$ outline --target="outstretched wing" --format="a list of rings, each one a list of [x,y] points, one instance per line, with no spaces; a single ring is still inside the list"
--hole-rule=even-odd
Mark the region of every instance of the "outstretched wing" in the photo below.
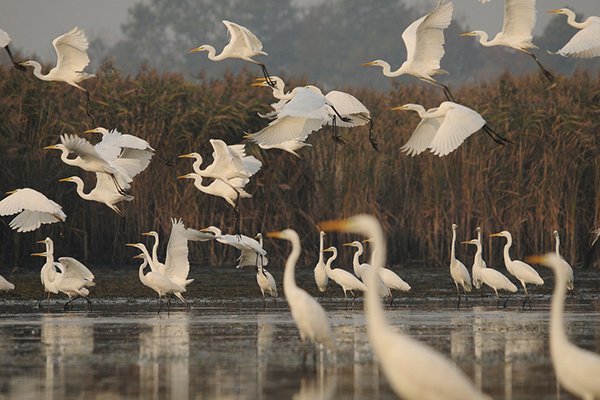
[[[452,103],[451,109],[447,111],[444,119],[430,145],[431,152],[441,157],[450,153],[460,146],[466,139],[485,125],[485,121],[480,114],[471,109],[455,103]]]
[[[103,163],[107,161],[98,153],[93,145],[85,139],[75,135],[64,134],[60,136],[61,142],[69,152],[73,153],[87,161],[97,161]]]
[[[422,119],[405,145],[401,147],[401,151],[405,152],[408,155],[413,156],[421,154],[424,151],[429,148],[444,118],[440,117],[438,118],[428,118]]]
[[[268,264],[268,260],[266,256],[262,256],[254,251],[250,249],[241,249],[241,253],[237,260],[238,264],[235,268],[241,268],[249,266],[254,267],[252,266],[260,265],[265,266]]]
[[[84,32],[77,27],[75,27],[70,31],[56,38],[52,42],[57,55],[57,64],[55,68],[58,70],[69,70],[77,72],[83,71],[90,61],[87,52],[89,44]]]
[[[577,58],[591,58],[600,56],[600,20],[592,24],[576,33],[564,47],[558,51],[559,55]]]
[[[237,145],[229,145],[230,150],[236,153],[240,158],[243,164],[244,170],[248,173],[248,177],[250,177],[257,173],[262,167],[262,163],[257,159],[253,156],[246,155],[245,150],[245,144],[239,144]]]
[[[64,278],[65,279],[69,278],[82,279],[92,282],[94,280],[94,276],[92,272],[83,264],[74,258],[70,257],[60,257],[58,260],[64,268],[63,270]]]
[[[407,61],[411,62],[426,70],[431,71],[440,69],[440,60],[445,55],[444,45],[445,41],[444,36],[444,31],[451,23],[453,11],[453,3],[449,1],[443,0],[438,3],[435,9],[420,19],[414,22],[403,32],[402,37],[407,49]]]
[[[171,219],[172,227],[167,249],[165,265],[166,276],[174,282],[181,285],[185,285],[189,272],[188,249],[187,240],[188,242],[188,234],[186,233],[186,229],[182,220]]]
[[[133,135],[121,133],[115,129],[102,135],[102,140],[94,146],[97,152],[103,156],[107,160],[113,161],[117,159],[121,153],[122,150],[126,148],[131,149],[155,151],[150,146],[147,141]]]
[[[51,214],[64,215],[61,206],[55,202],[49,199],[41,193],[35,190],[29,188],[15,189],[15,191],[0,202],[0,215],[11,215],[25,210]]]
[[[0,29],[0,47],[5,47],[9,45],[11,41],[11,39],[7,32],[4,31]]]
[[[528,42],[532,40],[532,33],[536,20],[536,13],[535,4],[536,0],[505,0],[505,4],[504,19],[502,31],[503,34],[512,37]]]
[[[142,150],[125,148],[119,157],[112,164],[119,168],[120,170],[125,172],[126,176],[131,179],[147,168],[154,154],[151,150]]]
[[[263,47],[262,42],[248,29],[238,24],[229,21],[223,20],[223,22],[227,28],[230,36],[230,41],[228,45],[235,48],[246,47],[253,51],[258,52],[262,51]]]
[[[209,168],[214,171],[229,169],[233,169],[245,174],[244,171],[244,164],[241,158],[245,156],[245,152],[241,151],[239,147],[244,147],[244,145],[236,145],[237,147],[227,145],[224,141],[216,139],[210,139],[210,142],[213,148],[213,152],[212,154],[214,161]]]

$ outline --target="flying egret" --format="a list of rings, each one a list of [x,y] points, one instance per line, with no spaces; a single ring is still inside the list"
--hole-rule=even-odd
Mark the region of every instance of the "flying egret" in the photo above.
[[[524,53],[530,56],[537,64],[546,78],[551,82],[554,81],[554,77],[540,62],[535,54],[529,50],[538,47],[532,42],[533,36],[533,30],[536,20],[536,0],[505,0],[504,20],[502,31],[497,34],[493,40],[489,40],[489,35],[483,31],[477,30],[461,34],[461,36],[474,36],[479,37],[479,43],[485,47],[500,46],[508,47]]]
[[[2,276],[0,274],[0,291],[7,291],[14,290],[15,286],[15,285],[10,282]]]
[[[88,114],[93,118],[91,111],[91,100],[89,91],[78,84],[84,80],[94,77],[96,75],[84,72],[90,61],[87,51],[89,45],[88,40],[84,32],[77,27],[70,31],[54,39],[52,43],[56,52],[57,60],[56,66],[50,70],[46,75],[42,74],[42,65],[36,61],[31,60],[20,62],[20,66],[33,67],[33,75],[41,80],[48,81],[55,81],[64,82],[85,92],[87,99]]]
[[[239,213],[239,211],[237,203],[240,198],[250,198],[253,196],[242,189],[235,190],[231,185],[220,180],[215,180],[208,185],[204,186],[202,183],[203,179],[202,175],[195,173],[188,173],[188,174],[177,176],[178,179],[194,179],[194,185],[197,189],[206,194],[220,197],[233,207],[236,213]]]
[[[457,224],[452,224],[452,238],[450,262],[450,273],[456,287],[458,296],[458,301],[457,308],[460,309],[460,303],[461,297],[459,285],[462,286],[466,302],[468,307],[467,292],[471,292],[472,287],[471,284],[471,278],[467,269],[463,263],[455,257],[456,235]]]
[[[529,300],[529,306],[531,309],[531,303],[526,286],[527,283],[538,285],[543,285],[544,281],[540,276],[537,271],[527,264],[519,260],[512,260],[510,257],[509,251],[512,244],[512,236],[508,230],[489,235],[493,237],[505,237],[507,241],[504,247],[504,262],[507,269],[514,277],[521,282],[525,292],[525,299],[522,306],[522,309]]]
[[[355,275],[366,285],[366,274],[370,266],[368,263],[360,263],[360,257],[364,251],[362,243],[358,241],[354,241],[349,243],[344,243],[343,246],[357,248],[353,256],[353,270]],[[381,279],[378,282],[378,292],[382,298],[391,298],[392,296],[391,292]]]
[[[209,227],[201,229],[200,232],[205,232],[211,234],[215,240],[221,243],[229,245],[241,251],[241,253],[237,260],[238,264],[235,268],[241,268],[245,266],[257,266],[260,260],[260,265],[265,266],[269,263],[266,257],[267,253],[262,246],[262,235],[257,236],[261,242],[244,235],[237,235],[223,234],[219,228],[210,225]]]
[[[27,188],[22,188],[7,192],[8,196],[3,199],[0,203],[0,215],[3,216],[18,214],[9,224],[12,229],[22,233],[36,230],[43,224],[50,224],[58,222],[64,222],[67,216],[62,210],[61,206],[53,201],[48,199],[45,195],[33,189]]]
[[[96,172],[96,185],[87,195],[84,191],[85,185],[82,179],[78,175],[60,179],[59,182],[71,182],[76,184],[76,189],[77,193],[83,200],[94,201],[105,204],[119,215],[124,216],[123,212],[118,208],[117,203],[124,201],[131,202],[135,197],[127,194],[119,193],[109,175]]]
[[[582,58],[591,58],[600,56],[600,17],[594,16],[588,17],[584,22],[576,22],[576,14],[571,10],[566,7],[561,9],[547,11],[550,13],[562,14],[567,15],[567,23],[572,26],[580,30],[569,41],[566,45],[555,53],[565,57]]]
[[[234,58],[241,59],[259,65],[265,78],[269,84],[273,84],[270,79],[269,74],[264,64],[253,59],[256,55],[268,55],[263,50],[263,44],[250,30],[238,24],[228,21],[222,20],[228,30],[229,42],[223,49],[219,55],[216,55],[216,50],[213,46],[205,44],[190,50],[191,53],[204,51],[208,51],[208,58],[213,61],[219,61],[230,58]]]
[[[481,129],[486,133],[497,143],[503,145],[508,141],[490,128],[480,114],[469,108],[453,102],[442,102],[439,107],[426,110],[423,106],[416,104],[407,104],[392,108],[392,110],[409,110],[417,112],[421,119],[407,143],[400,148],[405,153],[412,156],[418,155],[428,149],[434,154],[441,157],[448,155],[455,150],[470,136]]]
[[[354,307],[354,303],[356,296],[354,291],[358,290],[365,292],[367,289],[366,285],[349,272],[339,268],[332,269],[331,266],[333,262],[337,257],[337,249],[332,246],[323,250],[323,252],[332,252],[331,258],[327,259],[325,267],[328,278],[332,280],[340,286],[343,290],[345,298],[346,309],[348,305],[347,290],[352,294],[352,307]]]
[[[140,157],[138,158],[145,158],[146,154],[150,154],[150,157],[155,156],[165,164],[169,166],[173,166],[172,162],[167,160],[160,156],[154,148],[145,140],[137,136],[130,134],[124,134],[116,129],[109,130],[103,127],[98,127],[96,128],[87,130],[82,133],[94,133],[101,134],[102,138],[100,142],[96,144],[96,149],[101,152],[106,153],[113,153],[113,157],[123,156],[123,152],[137,153]],[[132,158],[130,153],[128,158]]]
[[[545,255],[528,257],[527,262],[544,265],[554,271],[555,285],[552,298],[550,328],[550,349],[553,366],[559,383],[570,393],[582,399],[589,399],[600,398],[600,381],[598,377],[600,373],[600,355],[578,347],[569,341],[564,324],[564,306],[569,276],[562,259],[558,254],[550,253]]]
[[[570,291],[574,289],[574,279],[573,270],[569,263],[560,255],[560,239],[558,231],[554,230],[556,231],[553,231],[553,235],[555,239],[555,251],[557,255],[561,256],[561,258],[564,264],[563,269],[568,272],[567,273],[568,278],[567,281],[567,289]]]
[[[581,266],[585,269],[589,268],[589,266],[593,264],[600,254],[600,240],[598,240],[600,237],[600,228],[592,231],[594,238],[588,250],[585,255]]]
[[[163,295],[168,297],[167,306],[169,309],[170,305],[170,299],[167,295],[171,293],[176,294],[174,295],[180,294],[186,291],[185,287],[175,283],[159,272],[151,271],[145,274],[144,275],[144,270],[149,263],[150,258],[146,251],[133,257],[134,258],[139,258],[143,259],[143,263],[140,265],[138,273],[141,283],[155,291],[158,295],[159,309],[157,314],[160,314],[163,304],[162,299]],[[140,243],[126,245],[139,248],[144,245]]]
[[[320,346],[324,346],[331,351],[335,351],[335,341],[331,326],[326,313],[322,306],[311,296],[304,290],[298,287],[295,280],[295,267],[301,252],[301,247],[300,240],[297,233],[291,229],[287,229],[279,232],[271,232],[267,234],[268,237],[286,240],[291,243],[292,249],[285,263],[283,288],[286,299],[289,305],[292,316],[300,333],[300,338],[303,343],[309,342]],[[306,347],[304,353],[303,360],[306,361]],[[313,356],[316,360],[316,348]]]
[[[497,290],[503,290],[509,292],[509,293],[503,303],[503,307],[506,308],[507,303],[512,293],[517,292],[517,287],[503,274],[492,268],[488,268],[482,258],[482,250],[481,241],[478,239],[471,239],[473,240],[461,242],[464,244],[468,244],[475,245],[477,248],[473,263],[473,271],[478,271],[477,274],[480,278],[480,282],[494,290],[497,300],[497,306],[499,306],[500,298]]]
[[[37,242],[39,244],[45,244],[45,253],[34,253],[33,256],[42,256],[46,258],[46,261],[40,271],[40,279],[44,289],[44,294],[47,293],[47,300],[49,300],[51,293],[58,294],[58,290],[55,284],[58,273],[56,269],[53,254],[54,256],[54,244],[51,238],[47,237],[45,239]],[[38,308],[40,308],[45,295],[38,302]]]
[[[387,322],[381,302],[375,287],[378,269],[384,265],[386,258],[386,247],[384,235],[380,225],[376,218],[362,214],[343,220],[326,221],[319,224],[319,228],[325,231],[338,231],[363,235],[372,240],[374,248],[371,261],[372,266],[367,275],[368,283],[365,304],[365,310],[369,340],[375,355],[390,385],[397,396],[409,400],[436,399],[489,399],[489,397],[479,391],[458,367],[437,351],[426,345],[400,333]]]
[[[0,47],[4,48],[8,54],[14,67],[22,71],[26,71],[26,68],[18,63],[16,61],[9,46],[11,42],[11,39],[7,32],[6,32],[1,29],[0,30]]]
[[[324,293],[326,291],[329,279],[327,275],[323,252],[324,244],[325,232],[320,231],[319,236],[319,256],[318,261],[314,269],[314,278],[319,291]]]
[[[401,35],[407,51],[407,59],[397,70],[392,71],[389,63],[382,60],[376,60],[361,65],[366,66],[378,66],[382,68],[384,77],[397,77],[403,75],[410,75],[442,89],[447,100],[456,101],[447,86],[435,80],[433,76],[448,73],[440,67],[440,61],[445,54],[444,45],[444,31],[451,23],[453,11],[453,5],[451,1],[441,0],[431,12],[409,25]]]

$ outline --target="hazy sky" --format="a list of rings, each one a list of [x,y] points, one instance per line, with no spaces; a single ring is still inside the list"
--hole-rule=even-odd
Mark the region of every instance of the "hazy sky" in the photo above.
[[[122,36],[120,27],[126,21],[128,8],[141,0],[3,0],[0,9],[0,27],[11,35],[15,48],[20,48],[29,53],[34,53],[47,59],[53,59],[54,53],[51,44],[52,39],[69,30],[76,25],[85,30],[90,38],[100,37],[108,44],[112,44]],[[455,17],[473,29],[481,28],[495,34],[501,28],[504,2],[500,0],[492,0],[487,5],[482,5],[476,0],[454,0],[455,8]],[[600,0],[538,0],[538,22],[535,33],[541,32],[551,16],[543,11],[566,6],[586,15],[600,15]],[[423,4],[428,8],[436,2],[432,0],[404,0],[413,4]],[[299,4],[317,3],[323,0],[295,0]]]

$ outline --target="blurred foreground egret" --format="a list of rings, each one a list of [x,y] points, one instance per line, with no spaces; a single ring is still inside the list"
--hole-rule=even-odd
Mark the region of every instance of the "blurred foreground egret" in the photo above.
[[[268,55],[263,50],[263,44],[250,30],[238,24],[228,21],[222,20],[228,30],[229,42],[223,49],[219,55],[216,55],[216,50],[213,46],[205,44],[190,50],[191,53],[196,52],[207,51],[209,59],[213,61],[220,61],[229,58],[234,58],[241,59],[259,65],[267,82],[271,85],[274,85],[270,80],[269,74],[264,64],[253,59],[256,55]]]
[[[345,298],[346,309],[348,304],[347,291],[350,291],[353,298],[352,301],[352,307],[354,307],[354,302],[356,298],[354,291],[360,290],[364,293],[367,289],[366,285],[349,272],[339,268],[332,269],[331,266],[333,262],[337,257],[337,249],[332,246],[323,250],[323,252],[331,252],[332,254],[326,262],[325,268],[328,278],[332,280],[340,286],[343,290]]]
[[[528,301],[531,310],[531,301],[526,286],[527,283],[538,285],[542,285],[545,283],[537,271],[527,264],[519,260],[512,260],[510,257],[509,251],[512,244],[512,236],[508,230],[489,235],[493,237],[505,237],[507,241],[504,247],[504,253],[503,251],[505,265],[510,274],[511,274],[520,281],[525,293],[525,299],[522,306],[523,308]]]
[[[568,277],[566,286],[568,290],[574,290],[574,279],[573,270],[569,263],[560,255],[560,239],[558,231],[554,230],[553,235],[555,238],[555,250],[556,254],[560,256],[564,264],[563,267],[564,270],[567,271],[567,277]]]
[[[9,291],[14,289],[15,287],[15,285],[10,282],[2,276],[0,274],[0,291]]]
[[[503,274],[492,268],[488,268],[482,258],[482,250],[481,241],[478,239],[471,239],[473,240],[461,242],[464,244],[468,244],[475,245],[477,248],[473,264],[473,275],[476,275],[475,270],[482,283],[493,289],[497,298],[497,306],[499,306],[500,296],[499,298],[498,290],[508,291],[509,293],[503,303],[503,307],[506,308],[507,303],[512,293],[517,292],[517,287]]]
[[[539,67],[546,78],[552,82],[554,79],[553,75],[542,65],[535,54],[529,50],[538,47],[532,42],[533,36],[532,32],[536,21],[536,11],[535,6],[536,0],[505,0],[504,20],[502,31],[497,34],[493,40],[489,40],[489,36],[486,32],[478,30],[464,33],[460,36],[475,36],[479,37],[479,43],[485,47],[500,46],[508,47],[522,52],[532,57]]]
[[[238,235],[222,234],[222,231],[218,228],[210,225],[209,227],[201,229],[200,232],[206,232],[212,235],[214,240],[216,240],[221,243],[229,245],[236,248],[241,251],[241,253],[237,260],[238,264],[235,268],[240,268],[246,266],[257,266],[260,258],[260,265],[265,266],[269,263],[266,257],[267,253],[259,242],[256,240],[244,235]]]
[[[42,65],[36,61],[30,60],[21,62],[20,65],[34,68],[33,73],[39,80],[64,82],[85,92],[87,99],[88,114],[93,117],[91,114],[91,100],[89,91],[80,86],[79,82],[96,76],[82,71],[88,66],[90,60],[87,51],[89,45],[88,40],[84,32],[77,27],[70,31],[54,39],[52,43],[56,52],[57,60],[56,66],[50,70],[46,75],[42,74]]]
[[[403,75],[411,75],[419,79],[442,89],[448,100],[455,101],[448,87],[433,78],[438,74],[448,74],[440,66],[440,60],[445,55],[444,44],[444,31],[451,23],[453,11],[453,2],[441,0],[431,12],[414,22],[403,32],[402,36],[407,52],[407,59],[396,71],[392,71],[389,63],[382,60],[376,60],[363,64],[363,66],[380,66],[383,70],[383,75],[390,77],[397,77]]]
[[[318,261],[314,269],[314,278],[319,291],[324,293],[326,291],[329,279],[327,275],[326,268],[323,251],[324,247],[324,240],[326,233],[320,230],[319,237],[319,256]]]
[[[386,245],[382,229],[376,218],[368,215],[359,215],[343,220],[326,221],[319,224],[319,228],[325,231],[337,231],[364,235],[373,242],[372,266],[367,275],[368,283],[365,304],[365,310],[369,340],[376,358],[379,362],[390,385],[398,397],[409,400],[436,399],[488,399],[489,397],[479,391],[469,380],[461,370],[444,356],[430,347],[398,332],[389,325],[375,287],[378,269],[384,265],[386,258]]]
[[[87,195],[84,191],[85,185],[82,179],[78,175],[60,179],[59,182],[72,182],[76,184],[76,189],[77,193],[83,200],[94,201],[105,204],[119,215],[124,216],[123,212],[117,207],[117,203],[124,201],[131,201],[135,198],[131,195],[119,193],[109,175],[96,172],[96,185]]]
[[[392,108],[392,110],[411,110],[417,112],[422,119],[405,145],[401,147],[402,151],[412,156],[419,155],[428,148],[432,153],[441,157],[449,154],[455,150],[470,136],[481,129],[485,132],[497,143],[503,145],[508,141],[499,135],[488,126],[480,114],[469,108],[453,102],[442,102],[439,107],[426,110],[423,106],[416,104],[407,104]]]
[[[324,346],[331,351],[335,351],[335,339],[326,313],[322,306],[311,296],[304,290],[298,287],[295,280],[295,267],[301,252],[301,247],[300,240],[297,233],[291,229],[287,229],[279,232],[271,232],[267,234],[268,237],[286,240],[291,243],[292,249],[286,261],[284,275],[283,287],[285,296],[290,308],[290,311],[300,333],[300,337],[303,343],[309,342],[317,345]],[[305,347],[303,357],[304,363],[306,359],[306,349]],[[316,362],[316,348],[312,356]]]
[[[51,238],[47,237],[45,239],[37,242],[37,243],[45,245],[45,253],[37,253],[31,254],[37,256],[44,256],[46,260],[40,271],[40,279],[44,289],[44,294],[48,292],[47,300],[49,300],[51,293],[58,294],[58,290],[55,284],[58,273],[55,266],[54,257],[54,244]],[[45,295],[38,302],[38,308],[40,308]]]
[[[25,67],[17,63],[11,51],[9,46],[11,41],[11,39],[7,32],[6,32],[1,29],[0,30],[0,47],[4,48],[8,54],[15,68],[25,72],[26,68]]]
[[[455,257],[456,235],[457,224],[452,224],[452,241],[451,246],[450,269],[450,273],[453,280],[455,284],[457,290],[458,300],[457,308],[460,309],[461,294],[460,293],[459,285],[462,286],[467,306],[468,304],[467,292],[471,292],[471,278],[467,269],[463,263]]]
[[[566,7],[561,9],[547,11],[550,13],[554,13],[568,15],[567,23],[572,26],[580,30],[569,41],[566,45],[555,53],[565,57],[582,58],[591,58],[600,56],[600,17],[594,16],[589,17],[583,22],[576,22],[576,14],[571,10]]]
[[[62,210],[61,206],[53,201],[48,199],[45,195],[33,189],[27,188],[23,188],[7,192],[8,196],[3,199],[0,203],[0,214],[2,217],[19,213],[9,224],[12,229],[21,232],[29,232],[38,229],[43,224],[50,224],[58,222],[64,222],[67,216]]]
[[[564,305],[567,289],[568,273],[562,259],[558,254],[550,253],[545,255],[528,257],[526,261],[547,266],[554,271],[555,283],[552,299],[550,329],[550,349],[553,366],[559,383],[570,393],[582,399],[595,399],[600,398],[600,355],[578,347],[569,341],[564,324]]]

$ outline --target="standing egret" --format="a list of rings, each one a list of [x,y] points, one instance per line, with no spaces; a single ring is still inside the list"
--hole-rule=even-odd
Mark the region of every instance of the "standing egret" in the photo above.
[[[525,299],[522,306],[523,309],[529,300],[529,306],[531,310],[531,303],[526,286],[527,283],[538,285],[543,285],[544,281],[537,272],[537,271],[527,264],[519,260],[512,260],[509,253],[510,248],[512,244],[512,236],[508,230],[489,235],[493,237],[505,237],[507,241],[504,247],[504,262],[507,269],[515,278],[520,281],[525,293]]]
[[[1,29],[0,30],[0,47],[4,48],[8,54],[14,67],[22,71],[24,71],[27,69],[25,67],[17,63],[11,51],[9,46],[11,41],[11,39],[7,32],[6,32]]]
[[[248,265],[252,258],[255,258],[256,274],[256,279],[263,296],[263,310],[266,306],[266,298],[265,293],[270,295],[273,299],[277,308],[277,301],[278,293],[275,280],[271,273],[267,271],[264,267],[263,261],[266,261],[266,257],[258,257],[258,254],[253,251],[246,249],[242,249],[242,253],[238,259],[238,268]],[[262,234],[258,233],[255,237],[262,249],[263,246],[263,241]]]
[[[51,238],[47,237],[45,239],[37,242],[39,244],[45,244],[45,253],[33,253],[32,256],[41,256],[46,258],[46,261],[40,271],[40,279],[44,289],[44,294],[47,293],[47,300],[49,300],[51,293],[58,294],[58,290],[55,284],[58,273],[55,266],[54,257],[54,244]],[[38,308],[40,308],[45,295],[38,302]]]
[[[383,232],[377,219],[368,215],[359,215],[347,219],[322,222],[318,226],[325,231],[337,231],[364,235],[372,240],[374,248],[371,261],[372,267],[366,276],[369,283],[365,303],[365,310],[369,340],[375,355],[390,385],[397,396],[409,400],[436,399],[464,400],[469,399],[489,399],[489,397],[479,391],[458,367],[437,351],[426,345],[400,333],[387,322],[380,299],[375,288],[378,269],[384,265],[386,258],[386,246]]]
[[[133,257],[134,258],[142,258],[144,262],[140,265],[138,273],[141,283],[155,291],[158,295],[159,308],[158,313],[159,315],[163,307],[162,297],[171,293],[176,294],[181,294],[187,290],[183,287],[175,283],[159,272],[151,271],[145,274],[144,275],[144,270],[149,263],[149,257],[145,252]],[[167,306],[169,309],[170,303],[170,298],[168,298]],[[136,244],[127,244],[128,246],[137,247]],[[143,246],[143,244],[139,243],[137,245]]]
[[[411,290],[411,286],[392,270],[384,267],[379,269],[379,276],[381,280],[385,286],[389,291],[390,295],[390,306],[392,306],[395,298],[394,290],[402,292],[407,292]],[[361,242],[366,243],[371,243],[371,239],[366,239]],[[371,264],[372,266],[373,254],[373,250],[371,253]]]
[[[582,399],[595,399],[600,398],[600,355],[578,347],[569,341],[564,324],[564,306],[569,276],[562,259],[558,254],[550,253],[545,255],[528,257],[527,261],[532,263],[545,265],[554,271],[555,285],[552,298],[550,328],[550,349],[553,366],[559,383],[570,393]]]
[[[15,285],[10,282],[2,276],[0,274],[0,291],[7,291],[14,290],[15,286]]]
[[[475,245],[477,248],[473,263],[473,271],[477,271],[481,284],[482,283],[494,290],[497,298],[497,306],[499,306],[500,298],[497,290],[503,290],[509,292],[509,294],[503,302],[503,307],[506,308],[507,303],[512,293],[517,292],[517,287],[503,274],[492,268],[488,268],[482,258],[482,249],[481,242],[478,238],[473,240],[461,242],[464,244],[468,244]]]
[[[450,262],[450,273],[456,287],[458,296],[458,301],[457,308],[460,309],[460,305],[461,297],[459,285],[462,286],[466,302],[468,307],[467,292],[471,292],[472,287],[471,284],[471,278],[467,269],[463,263],[455,257],[456,235],[457,224],[452,224],[452,238]]]
[[[561,9],[547,11],[550,13],[562,14],[567,15],[567,23],[572,26],[580,30],[569,41],[566,45],[555,53],[565,57],[582,58],[591,58],[600,56],[600,17],[594,16],[588,17],[584,22],[576,22],[576,14],[571,10],[566,7]]]
[[[358,290],[365,292],[367,289],[366,285],[349,272],[339,268],[332,269],[331,266],[333,262],[337,257],[337,249],[332,246],[322,251],[324,252],[331,252],[332,254],[330,258],[326,262],[325,268],[328,278],[332,280],[340,286],[343,290],[345,298],[346,309],[348,305],[347,290],[352,294],[352,307],[354,307],[354,302],[356,298],[354,291]]]
[[[210,225],[209,227],[201,229],[200,232],[204,232],[212,234],[214,240],[234,247],[242,252],[237,260],[238,264],[236,268],[252,265],[257,266],[260,258],[260,263],[262,266],[266,266],[268,262],[266,257],[267,253],[262,246],[262,236],[257,235],[260,242],[245,235],[237,235],[223,234],[219,228]]]
[[[357,249],[354,254],[353,259],[353,270],[355,275],[366,285],[366,275],[368,270],[371,266],[367,263],[360,263],[360,256],[363,254],[364,250],[362,243],[358,241],[354,241],[349,243],[344,243],[343,246],[352,247]],[[392,296],[391,292],[381,279],[378,282],[378,292],[382,298],[391,298]]]
[[[493,40],[489,40],[489,36],[486,32],[477,30],[461,34],[461,36],[474,36],[479,37],[479,43],[485,47],[500,46],[508,47],[522,52],[532,57],[539,67],[544,75],[550,82],[554,81],[554,77],[540,62],[535,54],[529,50],[538,47],[532,42],[533,36],[532,32],[536,21],[536,0],[505,0],[504,20],[502,31],[497,34]]]
[[[324,231],[320,231],[319,238],[319,256],[318,261],[314,269],[314,278],[319,291],[324,293],[326,291],[329,279],[326,270],[326,266],[324,260],[323,250],[324,246],[324,239],[326,235]]]
[[[483,294],[481,276],[481,269],[485,268],[487,267],[486,263],[483,258],[482,251],[476,253],[477,258],[474,262],[472,268],[472,281],[473,285],[476,289],[480,289],[480,293],[483,299]],[[476,227],[477,239],[479,240],[480,246],[482,242],[482,232],[481,227]]]
[[[555,250],[556,254],[560,256],[564,264],[563,268],[567,273],[568,278],[567,281],[567,289],[570,291],[574,289],[574,279],[573,270],[569,263],[560,255],[560,239],[558,231],[553,231],[553,235],[555,239]]]
[[[447,155],[455,150],[470,136],[481,129],[491,137],[496,143],[504,145],[507,141],[488,126],[480,114],[469,108],[453,102],[442,102],[439,107],[426,110],[423,106],[416,104],[407,104],[392,108],[392,110],[409,110],[417,112],[421,120],[408,141],[400,150],[412,156],[418,155],[429,148],[431,153],[442,157]]]
[[[363,66],[378,66],[382,68],[384,77],[397,77],[403,75],[410,75],[442,89],[448,100],[455,101],[448,87],[434,79],[435,75],[448,73],[440,67],[440,60],[445,55],[444,44],[444,31],[451,23],[453,11],[453,2],[441,0],[431,12],[414,22],[403,32],[402,36],[407,52],[407,59],[397,70],[392,71],[389,63],[382,60],[376,60],[363,64]]]
[[[88,114],[93,118],[91,111],[91,100],[89,91],[80,86],[79,82],[96,76],[82,71],[88,66],[90,60],[87,51],[89,45],[88,40],[84,32],[77,27],[70,31],[54,39],[52,43],[56,52],[57,60],[56,66],[50,70],[46,75],[42,74],[42,68],[41,64],[33,60],[24,61],[19,64],[22,66],[34,68],[33,72],[34,76],[41,80],[48,81],[55,81],[64,82],[85,92],[87,99]]]
[[[301,252],[301,247],[300,240],[297,233],[291,229],[287,229],[279,232],[271,232],[267,234],[268,237],[286,240],[291,243],[292,249],[286,261],[284,275],[283,290],[293,318],[300,333],[300,337],[303,343],[309,342],[324,346],[333,352],[335,349],[335,341],[331,326],[326,313],[322,306],[311,296],[304,290],[298,287],[295,280],[295,267]],[[303,358],[304,362],[306,358],[306,347]],[[313,355],[316,360],[316,348]]]
[[[19,213],[9,224],[12,229],[22,233],[36,230],[43,224],[50,224],[58,222],[64,222],[67,216],[62,210],[61,206],[53,201],[48,199],[45,195],[33,189],[26,188],[5,192],[9,195],[0,202],[0,214],[2,217]]]
[[[259,65],[265,78],[270,85],[274,85],[264,64],[253,59],[256,55],[268,55],[263,50],[263,46],[260,40],[248,29],[238,24],[224,20],[223,21],[228,31],[229,39],[229,43],[224,47],[219,55],[216,55],[216,50],[213,46],[205,44],[190,50],[191,53],[204,51],[208,51],[208,58],[213,61],[220,61],[229,58],[234,58],[241,59]]]
[[[76,192],[83,200],[94,201],[105,204],[119,215],[124,216],[123,212],[118,208],[117,203],[124,201],[131,202],[135,197],[127,194],[119,193],[116,188],[111,178],[106,174],[96,172],[96,185],[87,195],[84,191],[85,185],[82,179],[78,175],[60,179],[59,182],[71,182],[76,184]]]

